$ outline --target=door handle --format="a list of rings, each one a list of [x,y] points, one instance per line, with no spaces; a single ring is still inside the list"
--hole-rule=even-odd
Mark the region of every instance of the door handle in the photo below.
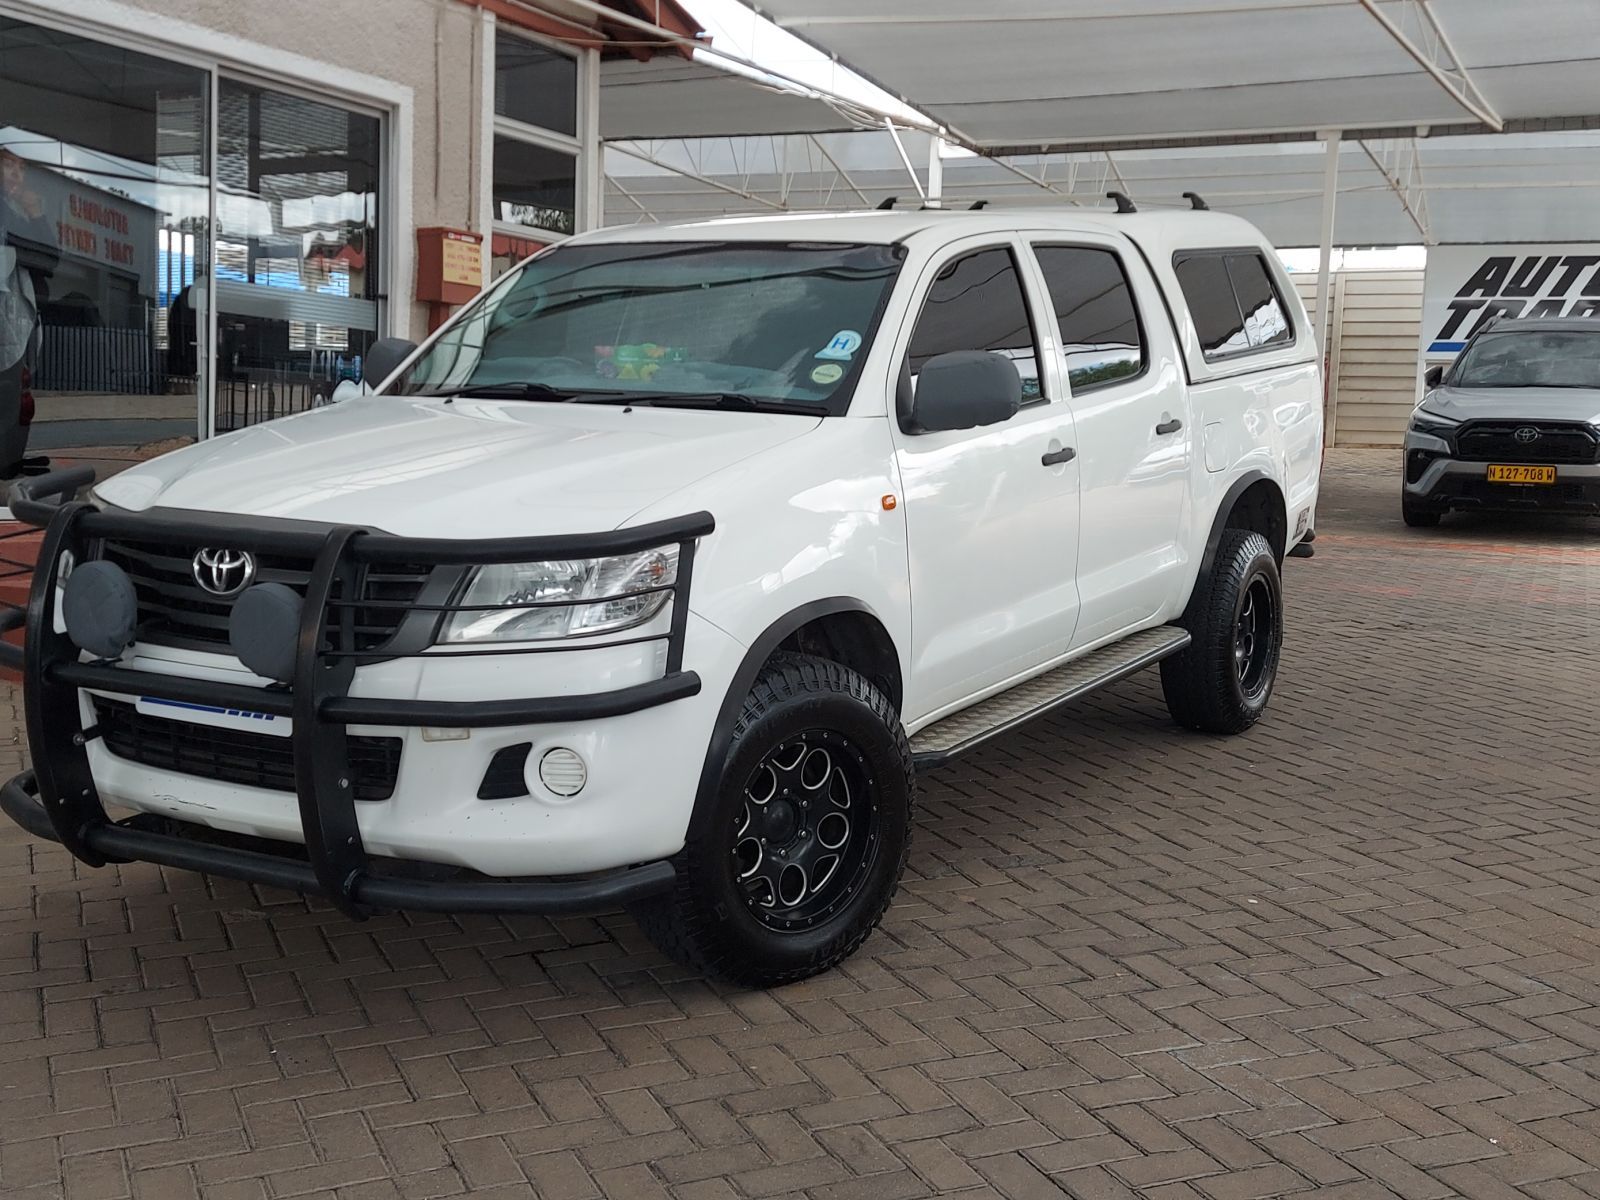
[[[1066,447],[1061,449],[1043,454],[1041,458],[1042,465],[1051,466],[1062,464],[1072,461],[1076,456],[1075,448]]]
[[[1173,418],[1159,423],[1155,427],[1155,434],[1162,436],[1177,432],[1182,428],[1182,420]]]

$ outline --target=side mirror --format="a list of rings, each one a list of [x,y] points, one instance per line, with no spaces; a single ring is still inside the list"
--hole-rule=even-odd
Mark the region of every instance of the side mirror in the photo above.
[[[1014,362],[1004,356],[986,351],[959,351],[936,356],[925,362],[917,379],[906,426],[908,432],[925,433],[967,429],[1003,422],[1015,414],[1021,406],[1022,382]]]
[[[1424,378],[1425,385],[1430,388],[1435,388],[1441,385],[1445,368],[1441,365],[1435,365],[1430,367],[1425,371]]]
[[[337,403],[369,393],[371,389],[364,384],[350,379],[342,379],[334,388],[329,398],[329,403]]]
[[[417,347],[417,343],[402,338],[381,338],[374,342],[364,358],[362,381],[370,391],[374,389],[390,376]]]

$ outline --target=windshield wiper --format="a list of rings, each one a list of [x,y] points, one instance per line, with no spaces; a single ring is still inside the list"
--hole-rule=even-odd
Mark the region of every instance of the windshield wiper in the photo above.
[[[420,396],[445,399],[447,403],[456,398],[477,398],[490,399],[572,401],[581,397],[613,397],[621,393],[575,388],[562,388],[543,383],[514,381],[471,385],[460,388],[416,393]]]
[[[822,405],[757,397],[742,393],[729,392],[679,393],[648,393],[616,392],[603,394],[597,393],[579,397],[580,402],[633,405],[647,407],[707,408],[737,411],[818,416],[826,414],[826,409]]]

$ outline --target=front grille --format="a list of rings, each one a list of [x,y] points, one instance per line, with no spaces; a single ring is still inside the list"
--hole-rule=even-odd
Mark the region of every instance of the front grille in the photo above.
[[[126,541],[104,542],[100,556],[122,567],[132,579],[138,598],[140,639],[144,642],[227,652],[229,616],[233,600],[214,597],[196,585],[191,568],[196,548]],[[354,610],[355,650],[366,652],[377,650],[393,637],[407,613],[406,605],[415,604],[429,577],[429,568],[419,564],[386,564],[366,570],[360,599],[399,603],[394,607],[360,607]],[[256,582],[281,582],[304,596],[312,568],[311,560],[278,555],[257,555]],[[339,610],[331,609],[328,623],[330,643],[337,624]]]
[[[1468,461],[1521,463],[1588,464],[1600,462],[1600,438],[1592,428],[1579,424],[1531,422],[1472,422],[1463,426],[1455,435],[1458,457]],[[1518,440],[1517,431],[1531,428],[1539,435],[1531,440]]]
[[[119,758],[153,768],[228,783],[288,792],[296,791],[291,739],[141,714],[133,704],[98,696],[93,698],[99,731],[110,753]],[[348,740],[353,796],[360,801],[384,801],[394,795],[403,740],[396,737],[350,735]]]

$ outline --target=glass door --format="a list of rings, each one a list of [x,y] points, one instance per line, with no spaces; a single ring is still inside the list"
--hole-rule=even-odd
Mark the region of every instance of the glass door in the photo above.
[[[209,71],[72,33],[0,16],[0,477],[42,470],[52,461],[88,462],[106,473],[195,439],[207,380],[205,281],[209,273]]]
[[[382,118],[327,103],[224,77],[218,87],[215,268],[217,319],[216,382],[212,430],[222,433],[324,404],[341,378],[355,378],[379,327]]]

